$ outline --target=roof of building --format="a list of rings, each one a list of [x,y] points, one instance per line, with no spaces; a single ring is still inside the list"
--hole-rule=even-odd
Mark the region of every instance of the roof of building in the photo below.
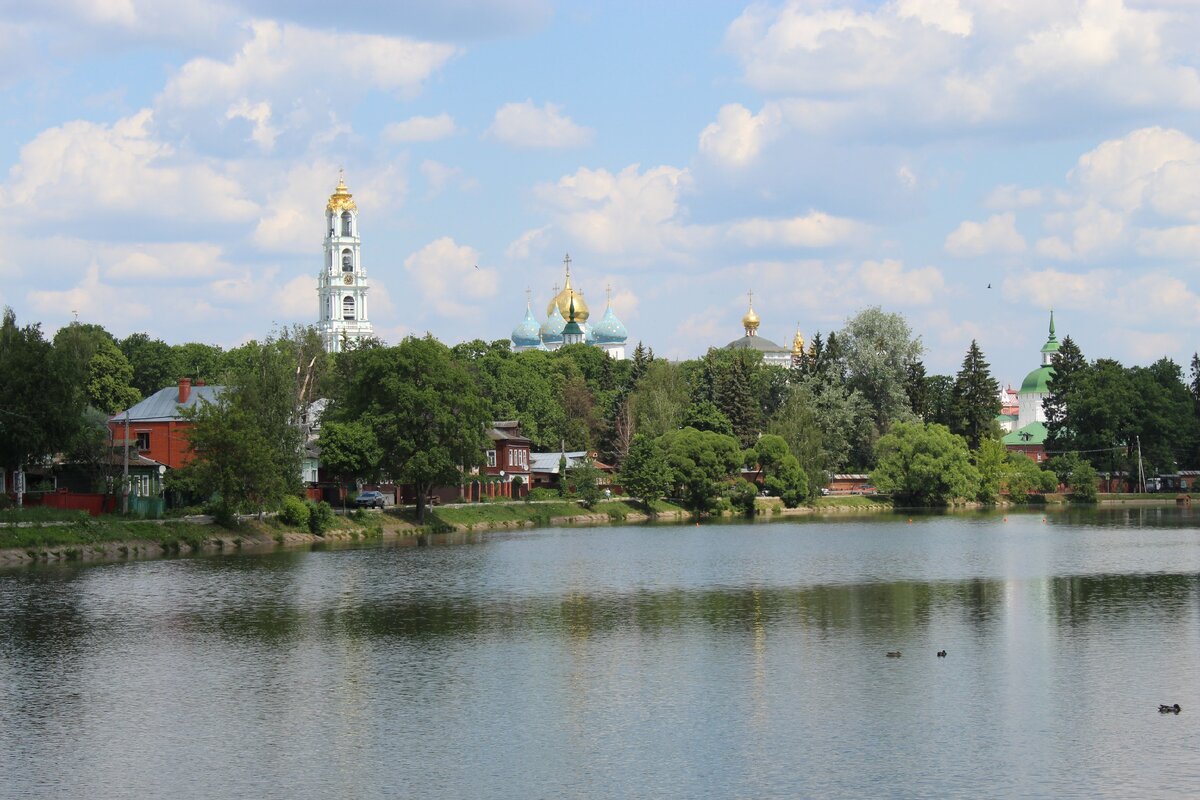
[[[109,419],[113,422],[124,422],[127,413],[131,423],[140,422],[167,421],[182,419],[181,410],[195,408],[200,402],[216,403],[224,389],[224,386],[210,385],[192,386],[187,402],[181,405],[177,402],[179,389],[176,384],[158,391],[136,404],[126,411],[118,413]]]
[[[498,421],[492,422],[490,427],[487,432],[487,436],[494,441],[509,441],[521,443],[528,443],[531,441],[522,435],[520,431],[519,421],[514,420],[510,421]]]
[[[599,323],[591,328],[591,341],[598,343],[623,343],[627,341],[628,333],[624,325],[616,316],[610,304]]]
[[[786,353],[790,355],[791,351],[781,346],[770,340],[758,335],[747,335],[731,342],[726,347],[729,349],[747,349],[756,350],[761,352],[782,353]]]
[[[526,316],[514,329],[511,335],[511,340],[515,345],[523,347],[538,347],[541,343],[540,333],[541,329],[527,304]]]
[[[576,464],[587,457],[587,451],[568,451],[564,453],[556,452],[540,453],[530,452],[530,471],[554,474],[558,473],[560,457],[565,455],[569,466]]]
[[[557,305],[554,305],[546,320],[541,324],[540,331],[541,340],[546,343],[550,343],[561,342],[563,337],[563,330],[567,324],[565,319],[558,309]]]
[[[1006,446],[1041,445],[1045,443],[1048,433],[1044,423],[1036,421],[1004,436],[1001,442]]]
[[[1002,422],[1006,422],[1010,421],[1014,422],[1019,419],[1019,414],[1000,413],[995,418],[996,420]]]
[[[1055,375],[1052,366],[1044,365],[1030,372],[1023,381],[1019,394],[1036,393],[1040,393],[1044,394],[1049,392],[1048,382]]]

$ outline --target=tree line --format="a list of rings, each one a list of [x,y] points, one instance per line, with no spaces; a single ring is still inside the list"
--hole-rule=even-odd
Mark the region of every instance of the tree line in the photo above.
[[[1200,463],[1200,356],[1193,359],[1190,384],[1169,358],[1147,367],[1126,367],[1105,358],[1088,364],[1068,336],[1056,357],[1047,408],[1051,472],[1005,450],[998,440],[999,386],[974,340],[955,375],[926,375],[923,345],[902,316],[872,306],[852,316],[841,329],[815,334],[790,368],[765,365],[758,351],[712,348],[699,358],[670,362],[639,343],[628,360],[617,361],[588,344],[514,353],[508,339],[445,345],[430,337],[409,337],[393,347],[368,339],[336,355],[326,354],[314,329],[295,327],[229,350],[201,343],[171,345],[140,332],[119,340],[97,325],[72,323],[47,341],[37,324],[19,326],[11,310],[5,311],[0,340],[0,463],[10,471],[52,453],[95,456],[106,446],[105,418],[185,376],[226,387],[218,403],[193,410],[194,466],[171,475],[173,489],[195,496],[216,493],[230,509],[271,508],[298,491],[305,416],[312,399],[327,399],[319,440],[322,464],[345,481],[385,476],[414,486],[420,499],[432,485],[459,483],[462,472],[481,465],[486,447],[485,422],[518,419],[536,451],[588,450],[616,469],[629,494],[646,499],[678,496],[700,511],[724,503],[750,505],[758,488],[740,480],[743,469],[755,470],[765,490],[792,505],[812,500],[835,472],[870,473],[877,487],[910,504],[937,504],[963,498],[992,502],[1005,487],[1016,496],[1081,482],[1086,470],[1127,473],[1138,441],[1148,470],[1163,471]]]

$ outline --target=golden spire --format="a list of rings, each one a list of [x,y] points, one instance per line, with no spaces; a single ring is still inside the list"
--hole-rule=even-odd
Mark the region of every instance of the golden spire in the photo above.
[[[339,180],[334,192],[330,197],[327,206],[327,211],[337,213],[345,210],[356,211],[357,207],[344,181],[344,171],[339,168]]]
[[[800,329],[800,325],[798,322],[793,342],[792,352],[794,356],[802,356],[804,353],[805,343]]]
[[[748,310],[742,320],[746,336],[755,336],[760,323],[760,319],[753,308],[753,291],[748,291],[749,306]]]

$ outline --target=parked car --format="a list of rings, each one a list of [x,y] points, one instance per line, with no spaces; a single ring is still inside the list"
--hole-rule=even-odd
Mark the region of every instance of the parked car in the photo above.
[[[356,506],[359,508],[369,507],[381,509],[385,507],[386,503],[385,497],[382,492],[373,490],[368,490],[359,493],[355,501]]]

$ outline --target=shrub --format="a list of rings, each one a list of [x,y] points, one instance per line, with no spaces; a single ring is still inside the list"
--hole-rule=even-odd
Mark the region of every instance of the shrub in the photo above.
[[[536,501],[559,500],[559,493],[555,490],[543,488],[531,488],[526,498],[532,501]]]
[[[307,504],[309,512],[308,525],[311,533],[321,536],[334,524],[335,516],[332,506],[324,500],[316,504],[309,500]]]
[[[747,516],[752,516],[755,511],[755,502],[758,492],[756,485],[744,479],[740,479],[729,488],[728,496],[730,502],[734,509],[742,512]]]
[[[308,527],[310,519],[310,507],[306,502],[295,496],[288,496],[283,499],[278,518],[282,523],[294,527]]]

